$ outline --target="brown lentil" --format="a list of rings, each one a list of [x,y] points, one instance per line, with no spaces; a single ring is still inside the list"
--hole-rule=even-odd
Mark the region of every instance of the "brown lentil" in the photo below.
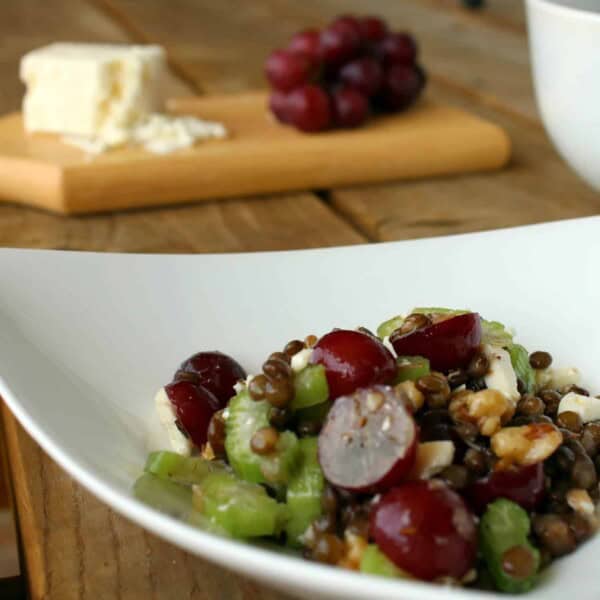
[[[308,437],[318,435],[322,427],[322,422],[315,420],[302,420],[297,426],[296,430],[300,437]]]
[[[299,340],[293,340],[288,342],[284,348],[283,352],[290,358],[294,355],[303,350],[305,346],[303,342]]]
[[[571,411],[564,411],[558,415],[556,419],[556,423],[559,427],[564,428],[571,431],[575,433],[580,433],[583,427],[583,423],[581,418],[579,414],[575,412]]]
[[[468,376],[474,379],[481,378],[485,376],[489,369],[489,359],[482,353],[478,353],[473,356],[467,368],[467,372]]]
[[[478,436],[479,432],[478,427],[474,423],[466,422],[457,422],[453,427],[456,432],[463,441],[469,442],[473,442]]]
[[[225,441],[226,434],[225,427],[225,421],[223,417],[223,410],[220,410],[213,415],[209,423],[207,434],[207,440],[210,445],[214,455],[217,458],[226,458]]]
[[[600,453],[595,459],[595,465],[597,473],[598,474],[600,475]]]
[[[553,420],[549,417],[543,414],[541,415],[532,415],[528,416],[524,415],[520,415],[515,417],[511,420],[511,426],[518,426],[531,424],[538,423],[548,423],[553,424]]]
[[[345,551],[345,545],[343,541],[336,536],[328,533],[323,533],[316,536],[315,544],[312,550],[312,558],[317,561],[328,564],[336,564],[343,558]]]
[[[274,380],[267,378],[264,395],[265,399],[273,406],[280,408],[285,408],[292,397],[293,393],[293,387],[291,381],[288,379],[284,379]]]
[[[270,425],[278,429],[284,429],[287,425],[291,417],[290,411],[285,408],[279,408],[271,406],[269,413],[269,421]]]
[[[481,379],[477,379],[469,380],[466,384],[466,389],[474,392],[481,391],[487,388],[484,378],[479,378]]]
[[[593,457],[597,455],[600,450],[600,421],[587,423],[584,427],[580,440],[582,445],[590,457]]]
[[[517,389],[519,393],[519,394],[523,395],[527,391],[524,383],[521,378],[517,378]]]
[[[527,416],[541,415],[544,414],[545,406],[544,402],[538,397],[532,394],[527,394],[522,397],[517,406],[517,413]]]
[[[182,370],[178,370],[175,374],[173,378],[175,382],[186,381],[197,384],[201,382],[198,374]]]
[[[552,417],[556,415],[561,398],[560,394],[553,390],[542,390],[539,394],[540,399],[544,402],[545,406],[545,414]]]
[[[451,388],[455,388],[460,386],[466,383],[468,379],[467,373],[464,370],[461,369],[450,372],[447,377],[447,381]]]
[[[488,464],[485,451],[469,448],[466,452],[463,459],[464,466],[468,468],[472,473],[478,476],[485,474],[488,470]]]
[[[529,362],[532,368],[539,370],[545,369],[549,367],[552,363],[552,356],[547,352],[541,351],[537,351],[530,354],[529,358]]]
[[[292,371],[290,365],[286,362],[276,357],[270,357],[263,365],[262,369],[264,374],[270,379],[285,380],[289,380],[292,376]]]
[[[267,379],[265,375],[259,374],[251,379],[250,383],[248,385],[248,392],[250,396],[253,400],[258,401],[264,399],[265,395],[265,388],[267,383]]]
[[[421,314],[410,314],[404,321],[398,331],[400,335],[404,335],[423,328],[428,326],[432,324],[431,319],[427,315]]]
[[[304,343],[306,347],[307,348],[311,348],[315,346],[318,340],[317,336],[311,334],[305,337]]]
[[[542,545],[546,548],[553,557],[558,557],[569,553],[573,551],[577,544],[575,537],[568,524],[565,518],[559,515],[549,514],[543,515],[536,515],[533,520],[533,528]]]
[[[279,433],[274,427],[265,427],[256,431],[252,437],[250,443],[251,450],[255,453],[261,455],[266,455],[271,453],[275,450],[279,437]]]
[[[443,469],[439,475],[440,478],[449,486],[455,490],[462,490],[468,485],[470,478],[469,471],[465,466],[453,464]]]
[[[502,558],[502,570],[507,574],[517,579],[524,579],[529,577],[534,573],[536,566],[536,561],[532,552],[521,544],[510,548],[503,553]]]
[[[564,474],[570,474],[573,468],[575,461],[575,453],[568,447],[563,444],[557,450],[552,460],[556,465],[559,471]]]
[[[574,512],[567,517],[568,524],[577,542],[580,543],[589,538],[593,534],[593,529],[589,519],[578,513]]]
[[[431,373],[433,374],[426,375],[417,379],[416,384],[417,388],[421,391],[426,394],[438,393],[444,391],[447,385],[447,381],[441,376]]]
[[[586,490],[597,484],[598,480],[596,470],[593,462],[587,454],[583,453],[576,456],[571,473],[571,480],[575,487],[581,488]]]
[[[570,384],[560,389],[561,394],[564,395],[571,392],[581,395],[586,396],[590,396],[589,391],[581,387],[574,384]]]

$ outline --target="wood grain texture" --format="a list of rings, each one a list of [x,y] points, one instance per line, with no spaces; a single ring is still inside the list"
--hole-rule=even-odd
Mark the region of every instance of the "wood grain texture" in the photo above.
[[[171,0],[168,13],[162,0],[94,0],[101,6],[107,7],[123,21],[134,23],[137,30],[144,30],[145,36],[166,46],[175,62],[181,64],[198,85],[210,91],[215,88],[231,91],[264,85],[262,66],[264,59],[273,48],[284,45],[293,33],[302,28],[320,26],[336,15],[350,12],[379,14],[388,18],[394,28],[412,30],[417,37],[421,47],[423,62],[432,77],[449,88],[486,104],[537,122],[538,118],[530,73],[526,38],[520,30],[510,27],[498,27],[482,17],[478,18],[462,10],[443,9],[432,0],[405,0],[398,2],[383,0],[324,0],[304,0],[298,3],[287,0],[254,0],[250,2],[198,0]]]
[[[317,189],[361,183],[408,179],[497,169],[505,165],[510,153],[510,143],[504,131],[495,125],[458,109],[424,99],[405,114],[382,116],[355,130],[330,131],[319,135],[307,135],[280,124],[267,113],[267,95],[263,91],[193,97],[171,102],[174,110],[224,124],[231,134],[227,139],[202,142],[191,148],[167,155],[153,155],[140,148],[120,148],[92,159],[82,151],[62,144],[59,135],[25,135],[21,115],[16,113],[0,119],[0,197],[68,214],[97,213],[120,209],[304,190]]]

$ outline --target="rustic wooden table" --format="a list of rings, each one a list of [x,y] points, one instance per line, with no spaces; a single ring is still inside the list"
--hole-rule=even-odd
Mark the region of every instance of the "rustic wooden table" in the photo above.
[[[0,4],[0,36],[2,47],[0,66],[0,113],[18,108],[23,91],[17,79],[18,60],[25,51],[55,40],[162,43],[169,51],[173,75],[169,85],[173,94],[240,90],[262,85],[261,65],[265,54],[302,27],[318,25],[340,12],[370,12],[386,16],[397,27],[413,30],[422,44],[423,60],[431,75],[430,94],[484,115],[505,127],[513,139],[514,157],[508,170],[492,174],[303,193],[80,218],[63,218],[14,206],[0,204],[0,246],[131,252],[196,252],[273,250],[375,242],[463,232],[596,214],[600,211],[600,195],[587,188],[560,160],[545,136],[535,106],[529,69],[524,13],[521,0],[489,0],[485,12],[470,12],[460,8],[457,0],[302,0],[169,0],[4,0]],[[27,576],[33,600],[175,598],[280,599],[284,596],[230,574],[161,541],[128,522],[97,501],[58,468],[5,410],[5,431],[17,503]]]

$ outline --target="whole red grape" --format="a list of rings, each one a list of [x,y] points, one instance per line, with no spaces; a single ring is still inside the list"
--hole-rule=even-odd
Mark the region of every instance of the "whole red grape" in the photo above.
[[[410,66],[415,63],[417,55],[417,45],[414,39],[410,34],[404,33],[389,33],[377,44],[376,53],[380,60],[387,66],[394,65],[403,65]]]
[[[288,46],[289,51],[305,55],[315,65],[321,60],[320,43],[320,31],[312,29],[299,32],[293,36]]]
[[[366,96],[356,89],[347,87],[338,89],[334,92],[332,97],[334,117],[336,125],[343,128],[354,128],[359,126],[365,122],[369,115],[369,102]]]
[[[332,111],[330,99],[328,95],[323,89],[318,86],[310,84],[293,90],[287,97],[287,113],[290,123],[299,129],[306,132],[312,132],[321,131],[328,128],[332,122]]]
[[[339,73],[339,79],[346,85],[356,89],[365,95],[369,98],[378,92],[382,84],[384,75],[383,70],[379,63],[374,59],[370,57],[363,57],[352,61],[343,66]]]
[[[267,59],[265,65],[265,73],[267,78],[273,87],[282,91],[289,91],[299,86],[308,82],[312,75],[312,67],[311,60],[302,54],[292,52],[288,50],[275,50]]]
[[[342,23],[338,23],[327,28],[321,32],[320,41],[321,55],[327,66],[332,67],[338,67],[355,56],[360,48],[361,43],[361,39],[359,34],[353,26]]]
[[[369,42],[375,42],[383,39],[386,35],[388,31],[388,28],[385,22],[380,18],[372,16],[368,16],[363,18],[359,21],[361,36],[363,39]]]

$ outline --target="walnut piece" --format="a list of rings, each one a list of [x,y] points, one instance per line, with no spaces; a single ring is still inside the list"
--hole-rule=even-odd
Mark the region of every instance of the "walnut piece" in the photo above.
[[[515,408],[511,400],[499,391],[490,389],[475,392],[464,390],[454,394],[449,407],[450,414],[455,422],[469,422],[475,424],[483,436],[492,436],[506,423],[512,418]]]
[[[553,454],[563,441],[563,435],[555,426],[549,423],[534,423],[529,425],[514,427],[506,427],[495,433],[491,438],[491,447],[494,453],[501,459],[500,468],[507,467],[513,464],[524,466],[535,464],[543,461]]]

